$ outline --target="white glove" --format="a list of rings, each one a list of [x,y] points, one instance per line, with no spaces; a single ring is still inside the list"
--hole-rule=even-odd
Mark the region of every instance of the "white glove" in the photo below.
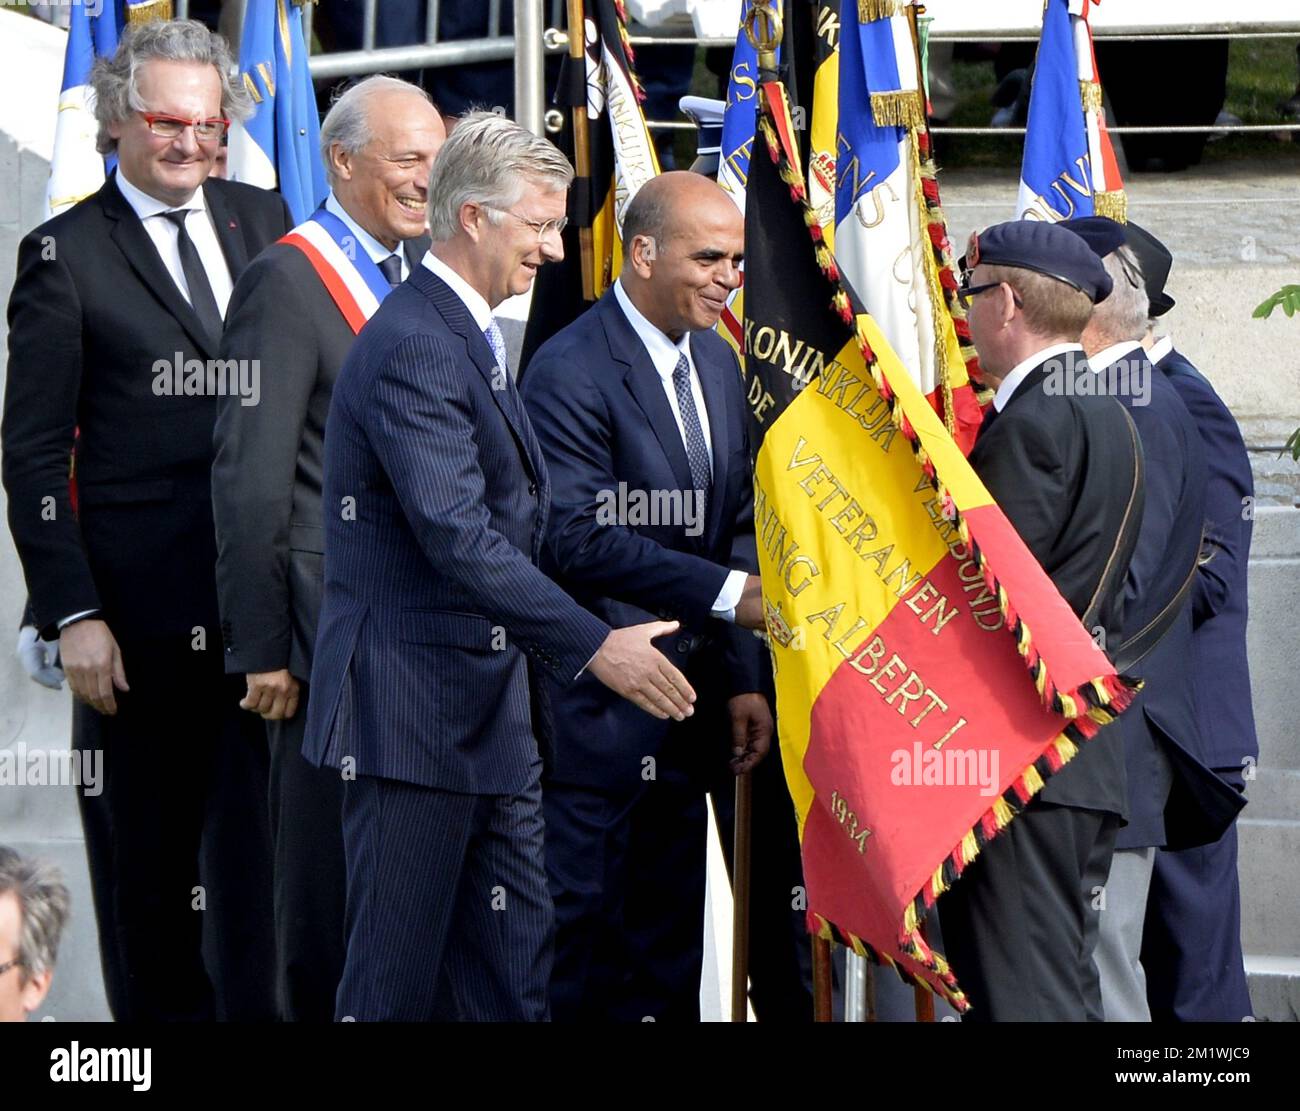
[[[54,690],[61,690],[64,679],[64,671],[54,663],[58,652],[58,645],[41,639],[35,626],[23,626],[20,630],[16,650],[20,663],[30,678],[41,685]]]

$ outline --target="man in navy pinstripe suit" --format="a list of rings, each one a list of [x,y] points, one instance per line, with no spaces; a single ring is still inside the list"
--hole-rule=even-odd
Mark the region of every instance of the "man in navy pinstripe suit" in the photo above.
[[[428,213],[433,247],[405,284],[391,294],[364,328],[340,372],[327,422],[324,476],[325,582],[304,750],[309,762],[340,769],[344,780],[343,828],[347,871],[347,953],[335,1017],[362,1020],[423,1020],[439,1017],[505,1021],[545,1019],[554,920],[543,864],[539,750],[550,743],[541,675],[566,683],[588,673],[656,717],[685,720],[695,696],[685,678],[650,642],[677,629],[670,621],[617,630],[576,603],[537,569],[550,495],[545,463],[508,371],[492,307],[529,287],[542,262],[563,257],[560,238],[572,170],[553,147],[500,115],[472,112],[456,126],[430,176]]]

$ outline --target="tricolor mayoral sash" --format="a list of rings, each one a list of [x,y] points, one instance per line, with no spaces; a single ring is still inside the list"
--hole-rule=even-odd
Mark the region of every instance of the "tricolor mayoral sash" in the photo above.
[[[339,217],[321,207],[308,219],[283,236],[280,242],[297,247],[306,255],[341,313],[355,334],[359,332],[391,290],[387,280],[348,226]]]

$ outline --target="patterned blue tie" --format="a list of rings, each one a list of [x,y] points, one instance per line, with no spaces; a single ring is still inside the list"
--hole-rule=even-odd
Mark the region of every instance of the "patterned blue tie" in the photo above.
[[[492,318],[488,326],[483,332],[493,353],[498,366],[509,382],[510,379],[505,341],[496,319]]]
[[[707,499],[711,484],[711,461],[709,449],[704,437],[690,383],[690,367],[685,355],[681,354],[673,373],[673,381],[682,422],[685,432],[685,444],[693,485],[700,493],[702,510],[707,511]]]

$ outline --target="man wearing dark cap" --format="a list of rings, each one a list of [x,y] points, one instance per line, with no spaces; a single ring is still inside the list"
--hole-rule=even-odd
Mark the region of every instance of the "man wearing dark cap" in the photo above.
[[[1207,472],[1203,446],[1190,414],[1167,378],[1153,369],[1140,342],[1148,329],[1148,298],[1140,266],[1123,225],[1101,216],[1066,221],[1063,225],[1083,237],[1105,266],[1115,288],[1110,298],[1095,310],[1081,338],[1091,363],[1106,387],[1128,410],[1139,433],[1145,462],[1146,500],[1137,543],[1126,580],[1125,641],[1105,645],[1120,671],[1144,678],[1145,688],[1118,726],[1124,737],[1129,790],[1129,823],[1118,835],[1095,955],[1107,1021],[1149,1021],[1145,974],[1140,958],[1148,892],[1157,848],[1185,848],[1219,838],[1224,804],[1229,822],[1234,811],[1204,764],[1191,674],[1184,665],[1191,652],[1192,616],[1188,603],[1200,553]]]
[[[1202,559],[1191,588],[1192,651],[1190,673],[1205,762],[1237,791],[1244,791],[1244,771],[1258,758],[1246,645],[1248,563],[1253,521],[1246,509],[1253,501],[1253,477],[1238,423],[1208,380],[1174,347],[1172,337],[1154,338],[1154,322],[1175,306],[1165,287],[1173,259],[1166,247],[1143,228],[1127,224],[1128,241],[1141,263],[1150,306],[1148,328],[1143,344],[1154,367],[1169,380],[1191,414],[1204,446],[1208,474]],[[1163,848],[1156,853],[1145,919],[1141,959],[1147,975],[1147,1000],[1155,1021],[1239,1021],[1252,1013],[1242,956],[1236,822],[1216,842],[1177,851]]]
[[[969,461],[1057,588],[1086,626],[1118,640],[1123,618],[1123,584],[1143,500],[1139,446],[1132,423],[1116,400],[1071,385],[1088,373],[1080,337],[1096,303],[1110,295],[1112,280],[1081,238],[1056,225],[1019,220],[994,226],[970,240],[962,293],[986,383],[997,391]],[[1114,727],[1100,730],[978,857],[940,904],[947,954],[972,1004],[972,1021],[1076,1021],[1102,1018],[1100,991],[1091,955],[1097,939],[1099,900],[1127,802],[1122,737]]]

